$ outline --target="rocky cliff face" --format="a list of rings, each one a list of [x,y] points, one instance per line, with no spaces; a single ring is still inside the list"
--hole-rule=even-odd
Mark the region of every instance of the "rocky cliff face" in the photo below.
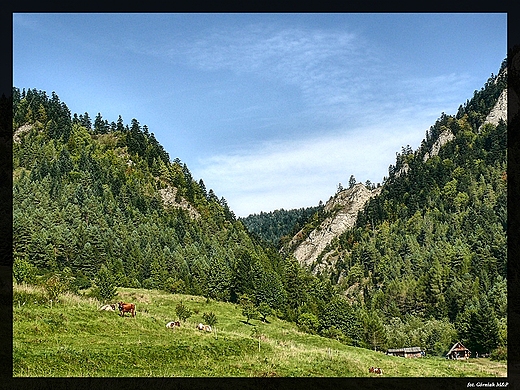
[[[172,186],[168,186],[167,188],[161,189],[159,190],[163,203],[166,207],[179,208],[186,210],[192,219],[200,218],[200,215],[196,209],[182,197],[177,197],[177,193],[178,189]]]
[[[27,124],[22,126],[21,126],[14,132],[13,137],[13,141],[16,143],[20,143],[21,141],[21,139],[25,133],[29,132],[33,127],[32,125]]]
[[[490,123],[496,126],[501,119],[507,122],[508,118],[507,119],[508,107],[508,92],[505,88],[500,95],[495,105],[487,116],[484,123],[481,127],[480,125],[479,132],[485,124]]]
[[[381,187],[373,190],[369,190],[362,184],[356,184],[353,188],[344,190],[340,192],[325,204],[324,212],[330,215],[300,243],[296,248],[294,255],[299,262],[305,266],[312,266],[316,261],[319,255],[332,240],[354,226],[358,213],[370,198],[376,195],[381,191]],[[296,243],[301,235],[300,231],[293,239],[289,245],[290,247]]]
[[[425,162],[430,158],[434,156],[438,155],[439,152],[442,146],[443,146],[448,142],[454,139],[454,134],[449,130],[445,130],[440,134],[438,138],[433,145],[430,151],[425,154],[423,158],[424,163]]]

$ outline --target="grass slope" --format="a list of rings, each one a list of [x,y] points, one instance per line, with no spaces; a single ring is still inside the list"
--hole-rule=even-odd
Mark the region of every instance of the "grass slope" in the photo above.
[[[506,377],[506,364],[483,359],[473,359],[466,361],[450,361],[440,358],[403,359],[364,349],[344,345],[336,341],[300,332],[294,325],[275,318],[269,318],[269,323],[253,320],[246,324],[239,307],[234,304],[210,301],[198,296],[174,295],[154,290],[119,288],[118,299],[136,303],[137,316],[122,318],[114,312],[99,311],[100,303],[94,299],[65,294],[58,304],[51,305],[43,298],[43,291],[36,287],[15,285],[14,290],[13,359],[14,377],[115,377],[119,376],[160,377],[276,377],[362,377],[375,376],[367,371],[370,366],[382,367],[385,377],[462,377]],[[175,320],[175,305],[181,301],[195,313],[181,327],[173,330],[164,327],[167,322]],[[217,317],[216,333],[202,333],[194,328],[202,319],[202,313],[213,311]],[[254,326],[258,331],[259,337],[253,338]]]

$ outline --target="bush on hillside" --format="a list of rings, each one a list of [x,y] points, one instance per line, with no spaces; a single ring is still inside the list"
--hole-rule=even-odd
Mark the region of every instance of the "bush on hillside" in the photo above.
[[[506,361],[507,359],[507,346],[499,346],[499,347],[492,351],[490,355],[490,359],[494,361]]]
[[[53,274],[47,278],[43,284],[44,290],[45,288],[46,295],[49,301],[54,303],[59,301],[59,296],[64,293],[68,289],[67,285],[63,279],[59,274]]]
[[[14,260],[13,265],[13,277],[18,284],[27,283],[33,283],[36,272],[36,268],[30,263],[26,257],[20,257],[16,256]]]
[[[244,295],[241,296],[239,300],[239,304],[242,309],[242,315],[246,317],[246,323],[250,324],[249,323],[250,320],[253,319],[257,318],[259,314],[257,309],[252,301],[248,296],[244,294]]]
[[[215,313],[211,312],[208,313],[204,312],[202,316],[204,323],[209,325],[212,327],[216,326],[215,325],[218,321],[216,316]]]
[[[314,334],[316,334],[319,328],[320,324],[319,320],[317,316],[311,313],[303,313],[298,317],[297,324],[299,328],[299,329],[307,333]]]
[[[192,316],[193,312],[181,302],[176,306],[175,310],[176,314],[180,321],[181,321],[185,322],[188,318]]]

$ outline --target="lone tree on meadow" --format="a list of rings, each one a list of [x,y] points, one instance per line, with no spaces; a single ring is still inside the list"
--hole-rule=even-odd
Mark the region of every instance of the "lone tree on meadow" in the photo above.
[[[103,302],[107,302],[116,296],[117,292],[117,288],[116,288],[113,275],[110,272],[107,267],[103,264],[100,269],[96,276],[95,280],[96,288],[95,292],[98,298]]]
[[[212,327],[214,327],[218,321],[216,315],[212,312],[206,313],[205,311],[202,316],[204,322]]]
[[[269,316],[273,314],[273,309],[265,302],[261,302],[257,309],[257,310],[261,317],[262,322],[267,322],[267,316]]]
[[[180,321],[185,322],[188,318],[192,316],[193,312],[181,302],[176,306],[175,311]]]
[[[258,311],[254,304],[248,296],[244,294],[240,298],[239,303],[242,308],[242,313],[246,318],[246,323],[248,324],[251,319],[257,318],[258,314]]]

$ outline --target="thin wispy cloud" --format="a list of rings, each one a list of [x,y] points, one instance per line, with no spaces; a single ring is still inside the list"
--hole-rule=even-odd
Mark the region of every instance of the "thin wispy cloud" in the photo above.
[[[346,183],[352,173],[361,181],[380,182],[403,145],[413,144],[416,148],[429,125],[452,103],[448,97],[470,80],[467,76],[450,73],[421,77],[410,75],[393,64],[385,62],[382,56],[367,38],[352,33],[315,30],[252,28],[240,34],[215,32],[190,43],[166,51],[171,58],[188,60],[190,65],[207,72],[229,71],[240,77],[256,77],[297,87],[306,107],[302,115],[323,118],[330,124],[313,133],[303,133],[288,139],[283,133],[267,142],[247,144],[231,153],[214,155],[201,161],[195,172],[221,193],[234,193],[234,199],[227,200],[238,215],[246,215],[254,203],[257,211],[272,208],[273,201],[282,208],[301,207],[303,198],[307,199],[307,207],[310,199],[326,201],[337,184],[342,181]],[[229,121],[256,116],[258,129],[262,128],[258,115],[263,107],[257,105],[237,110]],[[264,118],[264,127],[271,126],[278,117]],[[298,114],[290,111],[289,116]]]
[[[306,31],[298,29],[285,29],[273,31],[253,27],[249,30],[238,33],[214,32],[208,36],[189,43],[164,50],[164,53],[174,60],[181,58],[187,59],[191,65],[206,71],[217,71],[224,70],[233,72],[238,75],[256,76],[275,82],[297,86],[309,103],[320,105],[327,104],[327,99],[334,99],[339,94],[332,91],[335,89],[344,90],[348,88],[356,88],[357,68],[365,62],[369,64],[366,46],[361,38],[352,33],[340,32]]]
[[[226,190],[238,195],[227,201],[239,216],[247,216],[251,204],[261,207],[267,201],[265,192],[275,192],[279,208],[294,208],[317,205],[320,200],[325,201],[333,194],[336,185],[340,183],[347,184],[351,174],[359,181],[364,182],[368,179],[374,183],[381,182],[390,162],[400,148],[418,137],[415,129],[394,122],[382,131],[378,128],[367,128],[351,130],[343,134],[324,136],[317,135],[313,138],[263,143],[250,150],[244,150],[239,153],[213,156],[201,162],[201,168],[197,173],[216,190]],[[399,136],[395,137],[396,126],[400,127]],[[308,201],[302,203],[302,196]],[[314,200],[309,205],[309,198]],[[377,172],[381,172],[381,176],[377,176]]]

